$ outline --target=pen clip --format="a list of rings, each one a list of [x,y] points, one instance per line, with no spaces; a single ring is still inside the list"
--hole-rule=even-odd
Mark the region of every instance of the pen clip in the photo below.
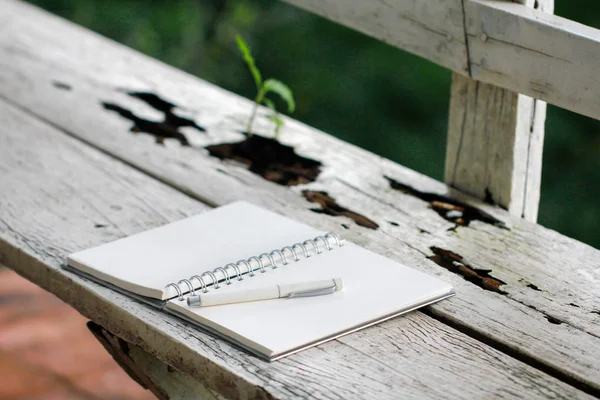
[[[337,288],[337,284],[333,280],[332,285],[333,286],[322,288],[305,290],[301,291],[290,292],[286,297],[289,298],[312,297],[315,296],[327,295],[336,292]]]

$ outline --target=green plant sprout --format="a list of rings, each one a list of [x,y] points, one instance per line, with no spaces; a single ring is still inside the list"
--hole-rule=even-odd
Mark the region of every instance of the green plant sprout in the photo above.
[[[275,124],[274,134],[277,140],[284,122],[276,108],[275,103],[270,99],[265,96],[269,93],[275,93],[284,100],[288,108],[288,112],[292,113],[295,109],[295,101],[292,92],[288,86],[282,82],[278,80],[270,78],[263,81],[262,76],[259,70],[255,65],[255,61],[251,54],[249,46],[240,35],[236,35],[236,39],[237,45],[254,79],[257,89],[257,94],[254,100],[254,106],[251,114],[249,118],[246,130],[248,137],[252,137],[252,126],[258,110],[259,105],[264,104],[271,110],[271,114],[267,118]]]

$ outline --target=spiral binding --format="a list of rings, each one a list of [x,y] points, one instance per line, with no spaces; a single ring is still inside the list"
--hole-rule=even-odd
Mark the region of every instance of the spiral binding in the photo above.
[[[299,261],[301,258],[296,250],[299,248],[304,258],[308,258],[314,255],[320,254],[324,251],[332,251],[335,247],[342,247],[345,241],[336,233],[330,232],[323,235],[298,243],[245,259],[240,260],[235,263],[230,263],[222,267],[218,267],[211,271],[206,271],[198,275],[193,275],[187,279],[183,279],[176,283],[169,283],[165,288],[173,287],[177,293],[179,302],[184,300],[184,292],[187,290],[182,290],[180,285],[185,284],[190,295],[194,295],[199,288],[204,293],[208,292],[208,287],[213,287],[217,290],[223,282],[227,285],[232,284],[232,279],[243,280],[243,275],[254,276],[257,269],[262,273],[266,272],[266,267],[277,268],[277,262],[283,265],[289,264],[288,254],[292,256],[293,261]],[[219,271],[223,276],[223,279],[219,280],[216,275]],[[201,287],[195,288],[193,282],[195,279]],[[204,279],[206,277],[210,278],[210,284]],[[246,269],[242,272],[241,266]],[[320,242],[324,247],[319,246]],[[232,269],[235,273],[230,273]],[[277,256],[278,261],[274,260]]]

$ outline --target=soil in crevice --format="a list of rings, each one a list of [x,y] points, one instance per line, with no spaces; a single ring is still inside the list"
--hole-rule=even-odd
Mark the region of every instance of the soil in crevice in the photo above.
[[[207,146],[205,147],[211,155],[222,160],[232,160],[244,164],[252,172],[268,180],[284,186],[291,186],[309,183],[315,181],[321,171],[321,162],[298,155],[293,147],[282,144],[274,139],[254,134],[241,142],[223,143]]]
[[[313,212],[336,216],[344,216],[353,220],[357,225],[371,229],[378,229],[379,225],[370,219],[360,214],[350,210],[338,204],[335,199],[329,196],[327,192],[305,190],[301,193],[308,201],[319,204],[321,208],[311,209]]]
[[[509,229],[504,223],[486,212],[462,202],[449,197],[433,193],[422,192],[388,177],[385,177],[392,188],[414,196],[429,203],[431,208],[439,215],[446,220],[460,226],[468,226],[472,221],[476,220],[505,229]]]
[[[428,258],[449,271],[461,276],[466,280],[480,287],[485,290],[491,291],[502,294],[507,294],[499,287],[506,284],[506,283],[490,275],[491,270],[479,269],[473,267],[464,261],[463,257],[456,253],[435,246],[429,247],[434,254]]]

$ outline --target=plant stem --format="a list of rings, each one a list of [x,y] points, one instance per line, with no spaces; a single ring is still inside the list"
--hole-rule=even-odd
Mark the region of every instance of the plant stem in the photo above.
[[[252,126],[258,109],[259,103],[255,101],[250,118],[249,118],[246,131],[247,135],[247,137],[251,137],[252,135]]]
[[[257,113],[258,107],[263,101],[264,99],[265,91],[263,86],[259,90],[255,99],[253,109],[250,118],[249,118],[247,127],[246,132],[248,137],[252,137],[252,126]]]

